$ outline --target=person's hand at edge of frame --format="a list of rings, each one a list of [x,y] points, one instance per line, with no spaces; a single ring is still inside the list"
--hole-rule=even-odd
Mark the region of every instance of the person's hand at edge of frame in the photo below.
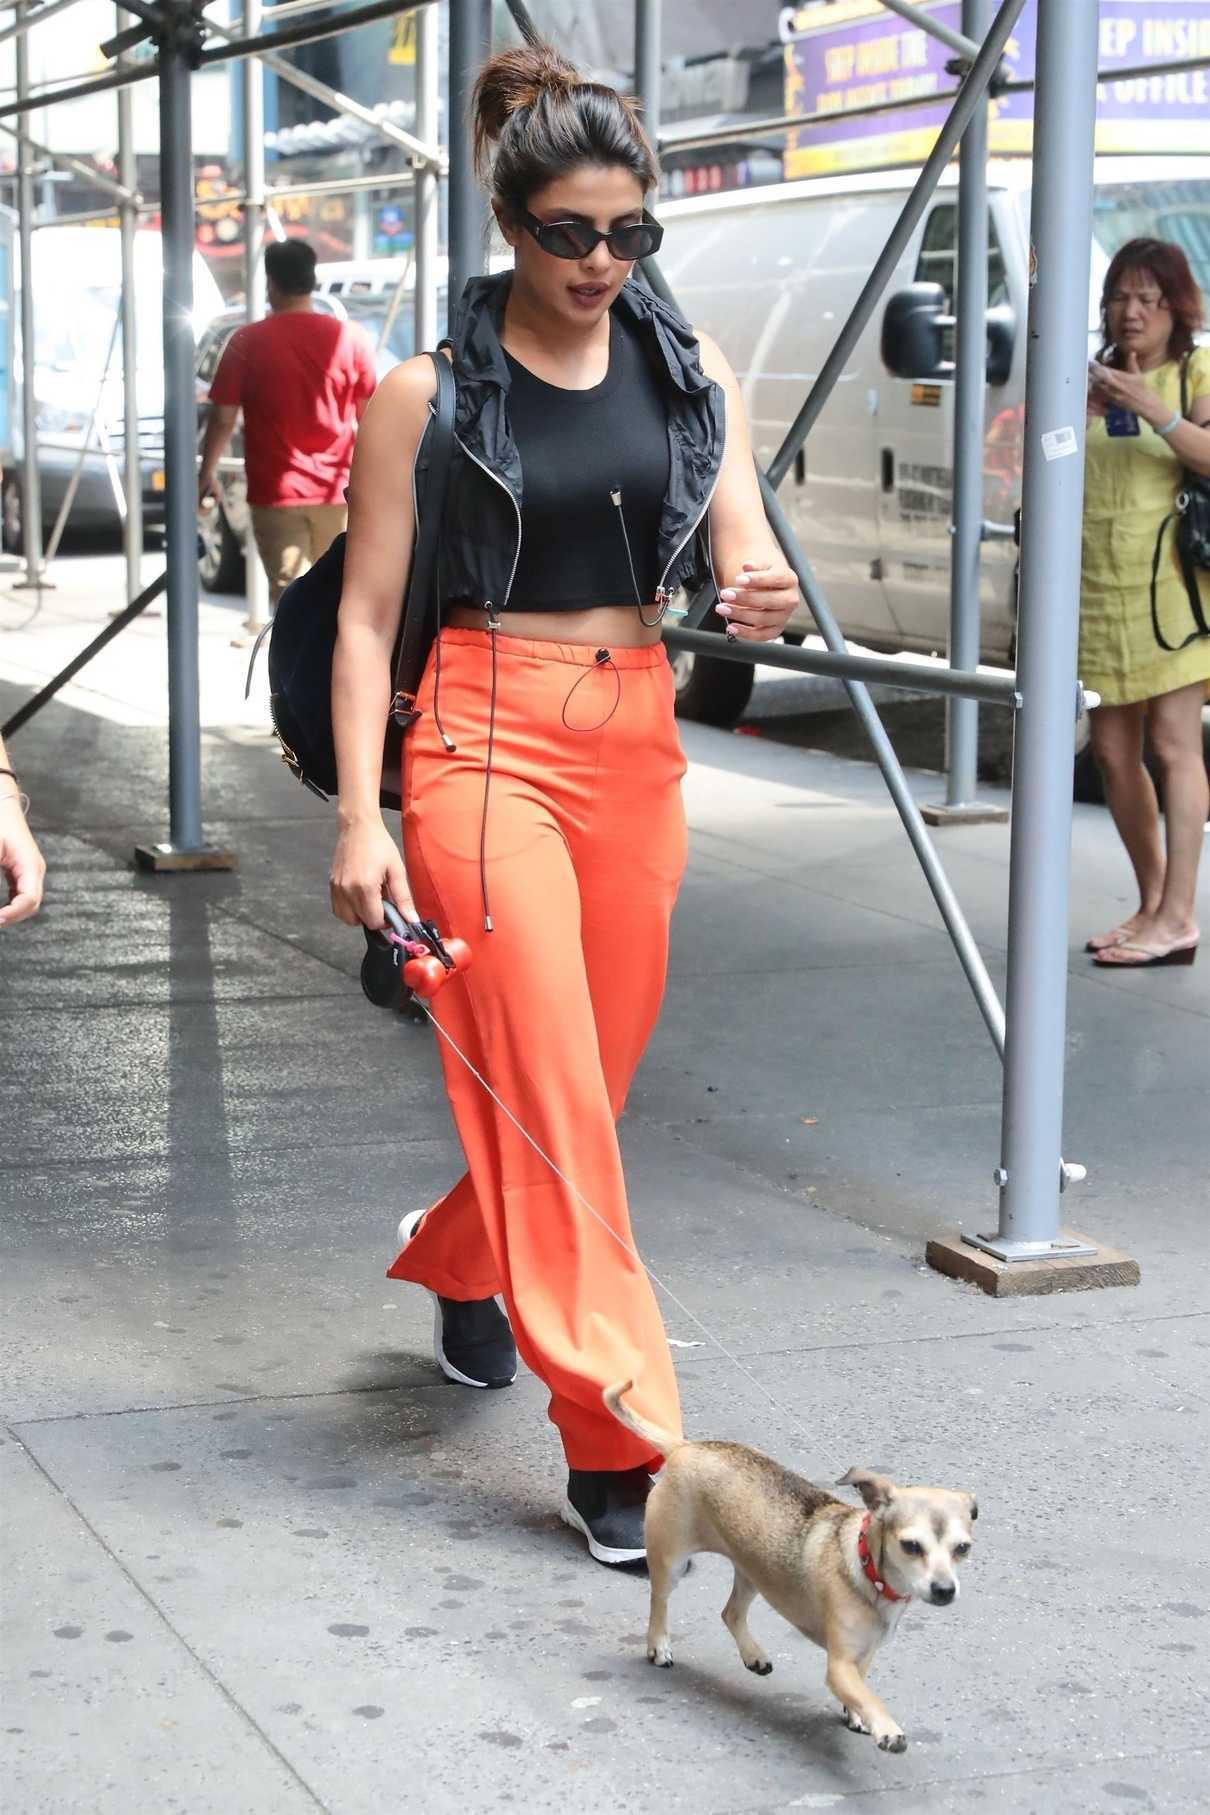
[[[41,906],[46,864],[26,820],[19,791],[8,788],[8,777],[0,777],[0,840],[0,873],[7,884],[9,899],[0,909],[0,928],[14,925],[33,916]]]

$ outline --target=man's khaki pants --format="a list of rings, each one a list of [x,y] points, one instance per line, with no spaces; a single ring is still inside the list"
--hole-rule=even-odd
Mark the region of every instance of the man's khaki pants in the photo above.
[[[338,533],[346,528],[347,508],[343,503],[273,507],[251,507],[250,513],[256,545],[268,578],[270,610],[274,609],[289,582],[309,568],[328,548]]]

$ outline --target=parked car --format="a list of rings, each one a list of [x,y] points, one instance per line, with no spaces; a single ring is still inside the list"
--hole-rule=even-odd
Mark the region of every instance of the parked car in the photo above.
[[[73,527],[115,528],[120,519],[113,478],[124,481],[125,442],[122,343],[118,326],[121,288],[120,232],[114,227],[46,226],[34,236],[35,358],[39,469],[44,538],[53,525],[77,465],[81,470],[69,520]],[[137,232],[134,245],[138,419],[144,517],[151,524],[163,519],[162,241],[158,231]],[[23,452],[22,370],[20,344],[20,269],[14,260],[13,354],[6,409],[0,415],[10,444],[0,450],[5,477],[0,492],[0,524],[5,549],[20,553],[24,543],[23,498],[19,465]],[[194,256],[195,334],[221,307],[221,295],[203,258]]]

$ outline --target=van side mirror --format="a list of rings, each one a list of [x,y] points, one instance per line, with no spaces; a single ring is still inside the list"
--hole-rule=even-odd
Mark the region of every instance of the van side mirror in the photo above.
[[[987,311],[987,361],[986,374],[988,383],[997,386],[1005,384],[1010,377],[1015,343],[1016,315],[1010,304],[1000,304]]]
[[[881,356],[884,364],[897,377],[913,379],[934,379],[953,376],[953,363],[943,358],[943,329],[953,326],[953,317],[946,314],[946,296],[941,284],[918,281],[891,295],[884,312],[881,337]]]

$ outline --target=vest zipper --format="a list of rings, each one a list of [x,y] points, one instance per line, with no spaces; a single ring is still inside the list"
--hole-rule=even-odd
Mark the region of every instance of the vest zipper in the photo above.
[[[706,518],[716,489],[720,474],[716,476],[700,513],[667,562],[655,591],[655,601],[662,606],[666,606],[671,596],[663,582],[689,541]],[[711,577],[717,595],[719,591],[717,577],[714,572],[712,554],[709,550],[709,525],[707,524],[708,549]]]
[[[505,492],[511,503],[516,517],[517,529],[517,543],[511,570],[503,599],[498,608],[492,607],[489,601],[486,608],[503,610],[507,607],[519,561],[521,549],[522,525],[520,508],[510,487],[470,450],[460,438],[455,435],[455,440],[466,456]]]

